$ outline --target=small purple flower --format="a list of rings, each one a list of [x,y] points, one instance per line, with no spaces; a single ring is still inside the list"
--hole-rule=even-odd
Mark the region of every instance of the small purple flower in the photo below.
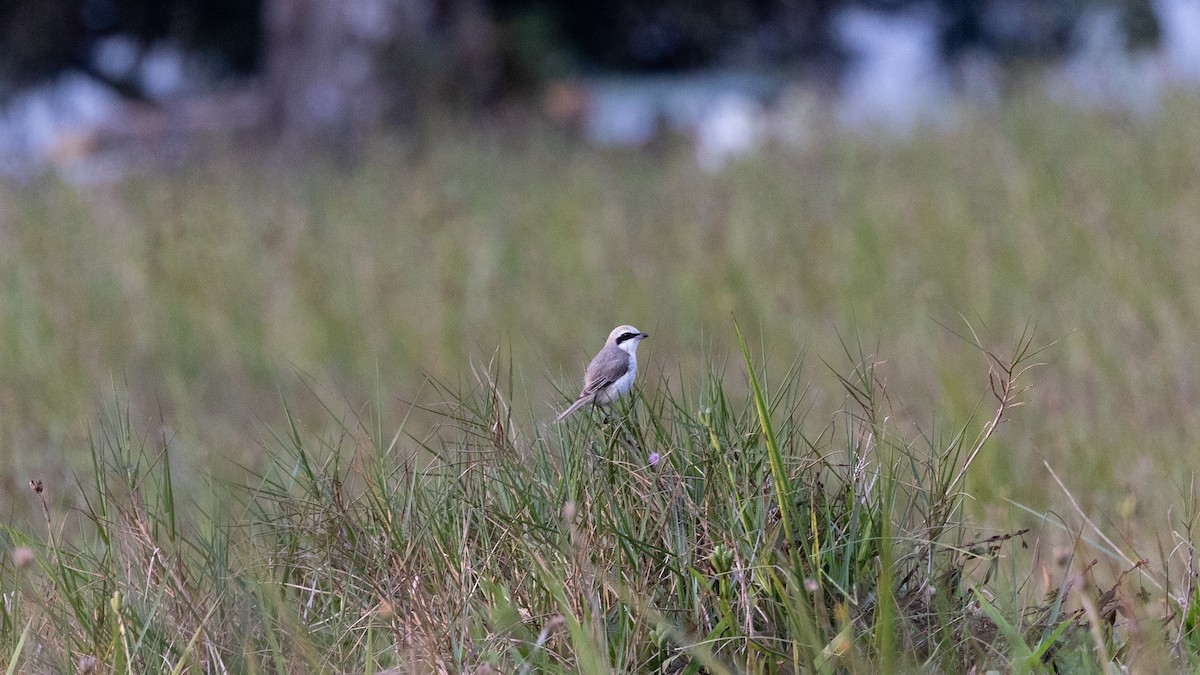
[[[654,452],[649,455],[648,459],[650,466],[656,466],[660,460],[660,453]]]

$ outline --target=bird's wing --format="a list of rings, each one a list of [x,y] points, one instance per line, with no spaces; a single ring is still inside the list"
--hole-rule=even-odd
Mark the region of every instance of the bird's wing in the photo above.
[[[585,385],[580,395],[581,398],[593,396],[618,380],[628,372],[629,364],[629,355],[618,348],[605,348],[600,351],[588,366],[585,379]]]

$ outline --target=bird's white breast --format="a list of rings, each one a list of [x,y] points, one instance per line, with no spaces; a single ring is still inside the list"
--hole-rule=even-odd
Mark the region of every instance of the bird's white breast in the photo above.
[[[637,367],[636,359],[631,356],[628,369],[621,377],[607,387],[597,395],[597,402],[603,404],[608,404],[629,392],[635,379]]]

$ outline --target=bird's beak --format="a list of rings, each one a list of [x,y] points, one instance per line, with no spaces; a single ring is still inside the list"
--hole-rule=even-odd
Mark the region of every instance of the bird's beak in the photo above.
[[[649,334],[644,332],[643,332],[639,334],[640,339],[644,339],[649,337]]]

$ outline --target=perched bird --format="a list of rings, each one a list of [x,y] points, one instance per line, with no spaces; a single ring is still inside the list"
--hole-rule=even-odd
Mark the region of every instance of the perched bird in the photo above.
[[[556,422],[560,422],[569,415],[587,404],[610,407],[615,400],[629,392],[635,379],[637,367],[636,352],[639,342],[650,336],[629,325],[623,325],[615,328],[609,335],[604,346],[589,364],[586,370],[583,389],[576,400],[562,413],[556,418]]]

